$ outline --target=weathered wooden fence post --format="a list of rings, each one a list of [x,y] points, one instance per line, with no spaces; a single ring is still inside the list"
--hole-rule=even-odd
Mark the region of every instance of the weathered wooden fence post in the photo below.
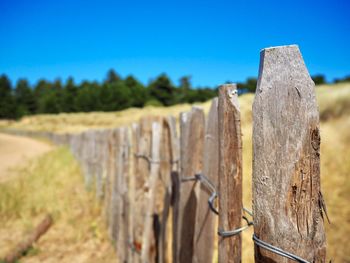
[[[107,225],[110,238],[112,238],[111,223],[111,203],[112,199],[113,181],[113,177],[115,170],[115,130],[117,129],[110,129],[106,135],[106,174],[104,192],[104,216],[106,221],[106,225]]]
[[[134,223],[133,248],[137,253],[134,254],[134,261],[138,262],[142,261],[141,254],[144,253],[144,254],[148,253],[151,262],[155,260],[156,250],[155,238],[152,234],[149,241],[150,245],[150,251],[146,252],[142,252],[144,246],[143,241],[145,221],[145,217],[148,212],[146,209],[147,203],[146,196],[149,191],[149,183],[151,163],[152,158],[151,154],[152,144],[152,122],[160,122],[161,117],[150,116],[141,118],[139,127],[133,132],[134,150],[134,162],[135,190],[134,209],[133,207],[134,215]]]
[[[103,157],[104,151],[103,147],[104,141],[106,138],[103,130],[96,130],[95,133],[95,144],[96,150],[95,148],[96,153],[95,156],[96,160],[95,169],[95,181],[96,197],[98,200],[102,200],[103,196],[103,182],[104,162]]]
[[[235,84],[228,84],[220,87],[219,92],[218,112],[219,130],[219,231],[221,232],[234,230],[240,228],[242,215],[242,149],[240,113],[238,102],[237,89]],[[220,263],[233,262],[241,262],[241,234],[234,235],[225,237],[221,234],[219,238],[218,254]]]
[[[91,130],[89,130],[85,132],[85,147],[84,145],[85,158],[86,170],[85,168],[86,173],[85,180],[85,185],[87,189],[88,190],[92,190],[93,183],[94,181],[94,176],[95,172],[94,165],[95,151],[94,132]]]
[[[119,181],[118,177],[121,176],[121,164],[122,160],[119,142],[120,128],[113,130],[111,141],[112,145],[111,150],[112,150],[110,168],[111,168],[110,181],[110,192],[111,190],[110,197],[110,203],[109,210],[110,208],[109,217],[109,231],[111,239],[116,242],[118,234],[119,229],[118,228],[118,218],[119,220],[118,211],[121,209],[120,204],[121,202],[120,197],[118,194],[119,189],[118,185]]]
[[[129,164],[129,145],[128,128],[122,127],[115,131],[115,141],[116,145],[115,150],[115,172],[112,179],[112,195],[111,212],[112,216],[111,220],[112,236],[116,244],[117,255],[120,262],[126,262],[128,257],[129,241],[129,207],[128,192]]]
[[[194,248],[195,222],[199,195],[199,182],[196,181],[195,175],[201,172],[203,161],[204,127],[205,119],[203,109],[194,106],[190,112],[180,114],[180,139],[181,171],[179,193],[178,204],[175,204],[176,218],[177,221],[173,227],[176,228],[177,233],[175,233],[174,242],[178,242],[175,245],[176,251],[173,251],[174,262],[193,262]]]
[[[138,169],[137,170],[138,164],[137,166],[138,159],[137,154],[139,151],[140,129],[138,123],[133,123],[131,127],[131,160],[132,164],[130,169],[131,171],[129,183],[129,194],[130,204],[129,239],[129,245],[128,262],[138,262],[139,257],[136,254],[137,250],[136,245],[136,240],[135,238],[137,233],[136,228],[138,222],[137,217],[141,213],[137,213],[139,204],[137,204],[138,200],[136,198],[136,177]]]
[[[126,127],[122,127],[121,130],[120,142],[122,153],[122,179],[120,185],[120,192],[123,204],[122,212],[121,217],[122,232],[120,237],[119,248],[123,250],[122,257],[122,262],[128,262],[129,254],[129,250],[130,228],[129,223],[130,225],[130,217],[133,215],[130,215],[130,201],[129,197],[130,169],[129,164],[130,166],[130,148],[129,129]]]
[[[294,45],[263,49],[261,53],[261,58],[258,83],[253,108],[253,196],[255,255],[256,262],[292,262],[292,261],[262,247],[261,241],[302,258],[310,262],[325,262],[326,247],[322,211],[323,200],[320,190],[320,148],[319,115],[315,95],[314,84],[309,75],[298,47]]]
[[[172,189],[171,174],[178,171],[179,165],[179,142],[176,130],[176,119],[172,116],[168,116],[163,123],[164,125],[162,130],[161,153],[161,162],[160,173],[161,185],[164,189],[163,198],[159,199],[163,202],[162,211],[158,211],[160,214],[160,227],[159,231],[158,252],[158,263],[164,263],[169,261],[169,258],[171,261],[171,243],[168,239],[171,228],[170,223],[168,220],[171,210],[172,193]]]
[[[212,263],[213,261],[214,243],[216,232],[215,228],[217,215],[210,208],[208,204],[209,199],[217,190],[219,166],[219,156],[218,111],[218,99],[214,98],[212,101],[211,107],[207,118],[205,132],[203,159],[203,172],[202,176],[205,176],[208,180],[208,182],[201,181],[195,227],[194,254],[194,262],[199,263]]]
[[[144,220],[144,227],[142,243],[141,259],[143,263],[149,263],[153,262],[153,258],[150,254],[150,250],[152,242],[153,232],[153,219],[155,207],[155,201],[157,181],[159,177],[160,169],[160,141],[161,137],[162,129],[161,123],[157,122],[152,122],[152,134],[151,149],[150,172],[148,190],[147,194],[145,198],[146,203],[146,212]]]

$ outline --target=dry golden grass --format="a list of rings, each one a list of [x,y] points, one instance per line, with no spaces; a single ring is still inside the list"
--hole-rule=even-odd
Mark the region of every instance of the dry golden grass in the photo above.
[[[54,224],[48,231],[30,251],[28,255],[19,261],[24,262],[110,262],[115,257],[112,245],[108,239],[101,213],[100,205],[95,200],[95,194],[85,191],[84,184],[79,167],[67,148],[57,148],[51,152],[27,164],[22,168],[18,170],[18,176],[12,180],[0,185],[0,259],[8,253],[18,242],[23,240],[47,213],[53,214]]]
[[[99,209],[94,202],[94,198],[84,192],[79,169],[66,149],[60,149],[36,163],[36,169],[32,168],[30,175],[14,182],[10,185],[0,185],[0,224],[2,218],[13,218],[10,222],[6,219],[4,221],[6,234],[12,231],[21,234],[34,219],[48,208],[57,218],[57,231],[51,230],[39,243],[40,253],[32,258],[43,257],[46,262],[50,258],[50,254],[45,252],[45,246],[50,247],[52,258],[63,254],[64,249],[68,247],[74,262],[80,261],[74,258],[76,250],[77,257],[91,256],[91,250],[100,251],[96,247],[100,246],[106,248],[106,252],[98,253],[94,262],[108,262],[107,258],[112,256],[112,252],[105,235]],[[350,132],[350,83],[320,86],[316,88],[321,120],[321,167],[322,189],[332,224],[325,223],[328,243],[328,258],[335,262],[350,262],[350,251],[347,246],[350,242]],[[16,123],[8,123],[5,127],[34,130],[44,130],[60,132],[79,131],[89,128],[112,127],[126,125],[137,121],[142,116],[153,114],[162,116],[171,114],[177,116],[182,111],[189,111],[192,105],[179,105],[174,107],[160,108],[148,107],[144,109],[129,109],[121,112],[103,113],[90,113],[46,115],[27,117]],[[240,97],[243,139],[243,181],[244,193],[243,200],[246,207],[251,208],[252,141],[252,122],[251,107],[254,97],[253,93]],[[253,244],[251,240],[252,228],[243,233],[243,262],[253,262]],[[198,104],[203,107],[206,113],[209,109],[210,102]],[[13,204],[4,206],[2,199],[13,200]],[[60,169],[54,169],[46,163],[55,163]],[[88,244],[95,244],[95,249],[87,248]],[[32,191],[46,187],[48,191]],[[50,173],[49,178],[45,177],[46,168]],[[70,248],[75,246],[80,247],[82,251]],[[97,236],[96,230],[92,225],[99,226]],[[26,200],[25,204],[18,204],[20,200]],[[55,237],[49,238],[50,232]],[[61,192],[57,193],[57,185]],[[0,254],[3,245],[0,244]],[[34,176],[35,180],[29,180]],[[105,257],[100,256],[105,253]]]

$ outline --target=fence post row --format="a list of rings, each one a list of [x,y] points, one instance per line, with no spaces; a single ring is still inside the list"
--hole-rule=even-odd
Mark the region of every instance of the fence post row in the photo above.
[[[153,257],[156,255],[151,255],[151,244],[155,250],[157,241],[153,240],[152,230],[155,213],[155,193],[157,185],[157,180],[159,176],[160,166],[160,142],[162,130],[160,123],[156,122],[152,122],[151,147],[151,152],[149,164],[150,166],[150,175],[148,182],[148,191],[145,197],[145,214],[143,235],[142,244],[142,249],[141,258],[142,262],[154,262],[155,260]]]
[[[204,143],[204,148],[202,152],[203,164],[202,174],[201,175],[208,179],[207,184],[201,183],[200,188],[197,209],[195,225],[194,252],[194,258],[193,262],[202,263],[209,263],[213,262],[214,246],[216,231],[217,214],[211,210],[208,204],[208,200],[216,196],[218,187],[219,157],[218,111],[218,98],[213,98],[205,126]]]
[[[175,255],[174,262],[192,262],[194,255],[195,230],[196,212],[199,199],[199,183],[194,179],[194,175],[202,172],[203,160],[204,131],[205,119],[203,109],[194,106],[190,112],[180,114],[180,182],[179,197],[177,200],[178,212],[176,225],[177,229],[177,234],[176,243],[177,251],[174,251]]]
[[[221,233],[219,239],[218,253],[219,257],[219,262],[241,262],[241,244],[242,242],[240,233],[231,235],[228,233],[241,227],[242,209],[242,147],[241,132],[240,111],[238,103],[237,87],[233,84],[228,84],[220,87],[219,92],[218,116],[219,130],[219,230]]]
[[[319,115],[316,101],[314,84],[309,75],[298,47],[296,45],[262,49],[258,83],[253,108],[253,187],[254,229],[255,237],[262,241],[305,259],[298,262],[325,262],[325,237],[321,206],[322,202],[320,188],[320,152]],[[256,244],[255,249],[255,261],[260,262],[290,262],[285,258]]]
[[[167,234],[171,232],[171,227],[169,217],[171,209],[173,192],[172,194],[172,187],[171,174],[178,171],[179,163],[179,142],[176,130],[176,122],[175,117],[169,116],[163,120],[164,122],[161,145],[160,180],[160,185],[164,190],[163,197],[159,196],[155,199],[161,204],[157,204],[159,213],[161,216],[160,220],[159,233],[157,260],[158,263],[168,262],[171,257],[171,242],[168,242],[169,238]]]
[[[191,111],[180,114],[180,139],[177,134],[175,117],[143,117],[129,129],[125,127],[101,130],[90,130],[77,134],[65,134],[12,130],[8,132],[20,135],[45,137],[57,144],[69,144],[72,152],[81,165],[87,190],[96,190],[96,195],[101,201],[110,238],[114,241],[118,262],[140,262],[144,263],[183,262],[208,263],[213,261],[215,241],[218,241],[218,262],[241,262],[242,231],[253,224],[244,217],[249,225],[240,226],[243,214],[242,197],[242,145],[241,120],[236,84],[227,84],[220,87],[218,98],[213,99],[206,121],[203,109],[194,106]],[[298,47],[294,45],[262,49],[258,82],[253,107],[253,179],[252,183],[255,255],[255,262],[325,262],[326,248],[323,218],[325,207],[320,187],[320,143],[319,120],[314,84],[309,75]]]

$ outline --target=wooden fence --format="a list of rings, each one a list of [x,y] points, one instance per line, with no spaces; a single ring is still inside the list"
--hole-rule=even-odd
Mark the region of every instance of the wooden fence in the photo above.
[[[242,171],[242,139],[237,91],[235,84],[222,85],[219,89],[218,98],[213,99],[207,119],[201,107],[193,107],[190,112],[181,113],[178,125],[174,117],[146,117],[131,126],[105,130],[91,130],[78,134],[59,134],[43,133],[34,135],[47,137],[56,143],[69,145],[74,155],[81,165],[87,189],[94,189],[104,208],[105,221],[111,238],[115,244],[118,262],[213,262],[214,248],[217,241],[219,262],[241,262],[241,251],[242,245],[241,232],[254,224],[255,262],[325,262],[326,251],[322,209],[323,201],[320,189],[320,139],[318,113],[313,83],[309,75],[297,46],[285,46],[262,50],[258,84],[253,107],[253,214],[242,206],[242,176],[249,176]],[[249,214],[254,216],[254,223],[249,218]]]

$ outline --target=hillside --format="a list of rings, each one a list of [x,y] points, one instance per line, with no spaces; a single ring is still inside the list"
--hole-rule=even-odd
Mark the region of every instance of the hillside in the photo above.
[[[57,239],[57,246],[63,248],[62,243],[74,240],[88,242],[88,239],[95,240],[94,231],[101,237],[98,242],[108,243],[101,227],[101,219],[97,214],[95,204],[83,193],[79,187],[73,188],[72,184],[82,184],[80,177],[80,171],[67,149],[60,148],[30,164],[31,173],[35,180],[28,180],[22,170],[22,174],[18,179],[0,185],[0,224],[6,227],[1,227],[0,244],[3,244],[2,236],[16,228],[25,229],[31,218],[35,219],[43,211],[54,211],[63,230],[62,238]],[[321,123],[321,164],[322,190],[327,206],[332,225],[326,224],[328,248],[328,259],[334,262],[350,262],[350,254],[348,247],[350,240],[350,208],[348,204],[350,196],[350,83],[317,86],[316,90],[320,113]],[[41,115],[26,117],[17,122],[1,122],[0,127],[13,129],[64,132],[78,132],[89,128],[114,127],[124,125],[128,125],[143,116],[152,114],[165,116],[170,114],[176,116],[181,112],[189,110],[192,105],[179,105],[170,107],[149,107],[142,109],[130,109],[118,112],[106,113],[87,113],[48,115]],[[254,97],[253,93],[239,97],[241,108],[243,140],[243,155],[244,165],[243,170],[244,204],[247,208],[251,206],[252,142],[251,143],[252,129],[251,107]],[[88,214],[86,223],[95,231],[78,226],[79,218],[73,208],[66,204],[64,200],[76,200],[78,195],[83,197],[73,204],[87,207],[79,209]],[[244,245],[243,262],[253,262],[253,247],[251,239],[252,229],[243,234]],[[57,195],[53,197],[50,191],[39,191],[34,193],[33,189],[44,187],[51,189],[58,179],[60,181]],[[59,254],[59,249],[55,249],[44,240],[39,246],[50,246],[52,250],[51,257],[56,258]],[[45,174],[45,169],[50,169],[52,181],[41,179],[40,174]],[[25,200],[23,205],[14,204],[11,200],[20,201],[19,192]],[[210,106],[210,101],[197,105],[202,106],[207,113]],[[59,203],[63,206],[56,206],[56,196],[64,196]],[[48,161],[53,162],[55,166],[46,167]],[[40,250],[33,258],[40,259]],[[61,262],[58,257],[57,260],[50,260],[50,262]],[[47,201],[35,202],[39,199]],[[70,229],[68,234],[66,229]],[[99,224],[96,228],[95,224]]]

